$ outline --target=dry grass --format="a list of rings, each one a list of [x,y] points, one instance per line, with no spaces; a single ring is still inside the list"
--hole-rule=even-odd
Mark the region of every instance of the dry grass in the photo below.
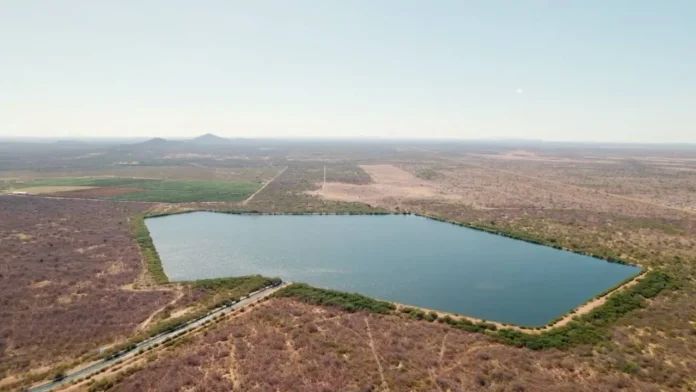
[[[288,299],[274,299],[252,312],[219,325],[189,342],[163,354],[140,371],[126,377],[115,386],[116,391],[148,390],[153,391],[179,390],[244,391],[537,391],[542,384],[545,391],[658,391],[657,387],[616,372],[597,372],[585,359],[557,351],[534,352],[498,344],[481,335],[455,330],[439,324],[364,313],[346,313],[331,308],[311,306]]]

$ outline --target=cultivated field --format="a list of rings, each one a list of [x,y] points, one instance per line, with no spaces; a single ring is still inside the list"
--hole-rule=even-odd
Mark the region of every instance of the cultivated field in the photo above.
[[[112,177],[104,178],[80,177],[76,178],[68,177],[40,179],[25,182],[11,182],[7,191],[34,194],[47,194],[58,197],[79,198],[103,198],[122,201],[164,202],[175,203],[200,201],[204,202],[213,201],[239,201],[245,199],[260,187],[260,183],[204,180],[173,180]]]

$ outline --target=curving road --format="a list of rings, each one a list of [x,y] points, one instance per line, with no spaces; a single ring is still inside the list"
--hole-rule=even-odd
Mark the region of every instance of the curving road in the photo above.
[[[117,354],[92,363],[65,375],[65,377],[59,380],[55,380],[29,388],[28,391],[33,392],[47,392],[71,383],[74,381],[87,378],[101,371],[138,355],[158,345],[187,333],[208,323],[217,317],[228,314],[235,310],[242,308],[258,301],[272,294],[290,283],[282,283],[275,286],[267,286],[254,292],[234,303],[216,308],[204,316],[190,321],[176,329],[172,331],[162,333],[144,340],[138,343],[131,349],[117,353]]]

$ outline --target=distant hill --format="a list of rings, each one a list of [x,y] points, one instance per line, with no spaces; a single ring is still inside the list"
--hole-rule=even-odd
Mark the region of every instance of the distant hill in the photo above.
[[[176,141],[171,141],[160,137],[156,137],[145,141],[131,144],[126,144],[118,146],[117,149],[121,149],[133,151],[156,150],[167,150],[180,144],[182,142]]]
[[[59,145],[84,145],[87,143],[86,142],[82,140],[66,139],[60,139],[55,141],[52,143]]]
[[[189,141],[198,144],[213,145],[222,144],[228,144],[232,141],[229,139],[218,136],[211,133],[207,133],[197,137]]]
[[[209,133],[190,139],[183,140],[181,139],[175,139],[173,140],[157,137],[138,143],[123,145],[120,148],[133,151],[176,151],[189,148],[211,148],[217,146],[223,146],[232,144],[232,140]]]
[[[156,137],[143,142],[136,144],[143,146],[159,146],[164,145],[168,143],[168,140],[167,140],[163,138]]]

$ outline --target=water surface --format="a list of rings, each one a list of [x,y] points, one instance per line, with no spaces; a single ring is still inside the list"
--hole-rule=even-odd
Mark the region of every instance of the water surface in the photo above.
[[[472,316],[478,318],[531,326],[543,325],[609,288],[638,273],[637,267],[618,264],[411,215],[238,215],[203,212],[148,218],[147,224],[166,273],[172,281],[257,274],[350,292],[358,292],[372,297]]]

